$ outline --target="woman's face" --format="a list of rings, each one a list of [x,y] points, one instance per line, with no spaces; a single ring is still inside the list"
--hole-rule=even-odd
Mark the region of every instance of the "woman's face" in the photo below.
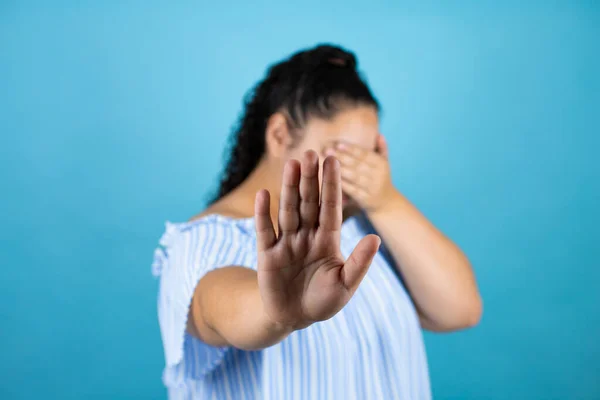
[[[293,158],[301,160],[305,151],[310,150],[316,151],[319,155],[319,161],[320,165],[319,174],[319,181],[321,182],[323,162],[325,158],[325,150],[337,142],[341,141],[351,143],[359,146],[370,151],[375,151],[377,139],[379,133],[378,116],[376,109],[370,106],[357,106],[338,113],[332,120],[325,120],[314,118],[309,121],[304,129],[303,136],[300,141],[293,146],[289,151],[289,158]],[[351,198],[344,194],[343,199],[345,207],[355,205]]]

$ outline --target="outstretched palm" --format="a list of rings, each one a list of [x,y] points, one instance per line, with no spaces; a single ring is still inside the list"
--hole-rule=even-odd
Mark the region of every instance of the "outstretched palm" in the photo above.
[[[380,241],[376,235],[368,235],[360,241],[348,259],[344,260],[340,250],[340,235],[342,220],[342,194],[339,162],[331,156],[324,160],[321,192],[319,189],[318,175],[319,166],[317,153],[310,151],[305,153],[301,164],[295,160],[289,161],[284,168],[278,219],[279,227],[277,236],[270,215],[270,200],[268,191],[257,192],[255,211],[258,255],[258,283],[267,314],[274,322],[298,329],[332,317],[348,302],[366,273],[371,262],[378,249]]]

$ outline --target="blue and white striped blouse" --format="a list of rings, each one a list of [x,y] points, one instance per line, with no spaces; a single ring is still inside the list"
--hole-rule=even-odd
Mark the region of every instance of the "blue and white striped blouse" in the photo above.
[[[166,363],[163,379],[171,399],[260,399],[272,400],[307,399],[379,400],[384,399],[427,399],[431,397],[426,356],[420,327],[413,303],[383,252],[377,254],[367,274],[349,303],[333,318],[293,333],[281,343],[260,351],[245,351],[234,348],[218,348],[207,345],[185,332],[188,310],[196,284],[207,272],[223,266],[236,265],[256,269],[256,246],[253,219],[234,220],[216,214],[188,223],[168,224],[155,255],[153,273],[160,278],[158,313]],[[345,221],[342,228],[341,251],[347,257],[369,228],[364,218],[354,217]]]

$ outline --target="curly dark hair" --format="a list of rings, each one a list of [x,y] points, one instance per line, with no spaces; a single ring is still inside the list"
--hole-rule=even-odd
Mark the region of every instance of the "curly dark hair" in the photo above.
[[[273,114],[280,112],[284,114],[292,131],[297,132],[304,127],[311,116],[330,120],[340,111],[350,106],[363,105],[373,106],[379,111],[379,104],[357,69],[357,60],[354,54],[338,46],[324,44],[298,52],[286,59],[269,67],[266,75],[245,97],[243,111],[230,139],[228,151],[228,160],[221,179],[218,191],[211,203],[215,202],[231,192],[247,178],[257,166],[265,151],[265,132],[268,120]]]

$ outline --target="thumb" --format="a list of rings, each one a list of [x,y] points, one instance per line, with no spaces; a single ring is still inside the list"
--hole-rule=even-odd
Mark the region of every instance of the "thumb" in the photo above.
[[[376,146],[377,144],[377,152],[386,159],[388,159],[388,148],[387,143],[384,136],[381,134],[378,135]]]
[[[371,234],[360,240],[342,268],[341,274],[342,282],[346,288],[352,292],[354,292],[364,277],[372,261],[378,250],[382,240],[376,235]]]

